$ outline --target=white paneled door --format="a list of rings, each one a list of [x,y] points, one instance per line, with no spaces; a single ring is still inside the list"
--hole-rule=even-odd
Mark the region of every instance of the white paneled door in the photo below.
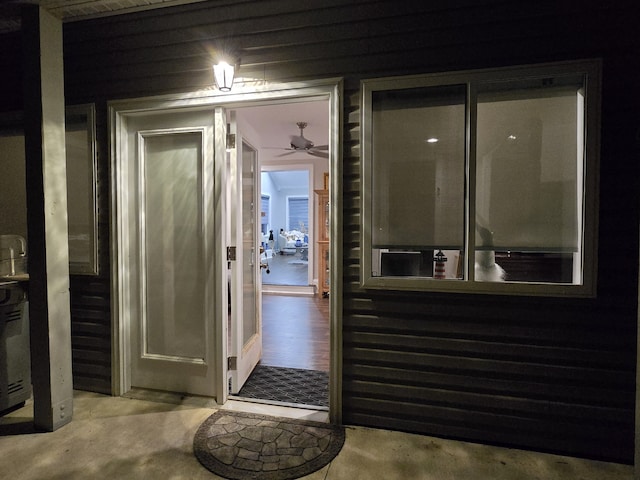
[[[131,368],[130,375],[131,387],[137,387],[210,396],[215,396],[215,354],[214,331],[215,289],[222,288],[214,277],[215,247],[213,231],[214,215],[214,200],[213,111],[209,109],[201,112],[161,113],[130,118],[128,122],[128,152],[127,171],[128,203],[125,207],[128,220],[126,230],[129,264],[130,323],[129,327]]]

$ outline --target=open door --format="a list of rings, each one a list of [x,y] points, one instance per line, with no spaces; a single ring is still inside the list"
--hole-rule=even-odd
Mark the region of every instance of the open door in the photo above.
[[[234,111],[229,111],[227,115],[229,130],[227,153],[229,180],[228,184],[229,214],[228,222],[229,232],[230,303],[229,316],[228,375],[231,394],[237,394],[261,358],[262,350],[261,296],[260,281],[260,244],[258,239],[259,221],[259,180],[260,180],[257,151],[243,137],[238,128]]]

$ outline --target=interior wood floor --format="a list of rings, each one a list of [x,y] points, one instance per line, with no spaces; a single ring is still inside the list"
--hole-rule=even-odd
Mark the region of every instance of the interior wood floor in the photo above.
[[[261,363],[265,365],[325,371],[329,371],[330,346],[329,337],[329,299],[321,297],[269,295],[264,293],[262,303],[263,333],[263,352]]]

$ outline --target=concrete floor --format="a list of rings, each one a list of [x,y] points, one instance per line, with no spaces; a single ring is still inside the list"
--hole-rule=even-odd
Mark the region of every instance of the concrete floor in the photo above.
[[[110,479],[165,479],[214,480],[220,478],[202,467],[192,453],[192,442],[197,428],[214,410],[210,405],[190,400],[175,404],[128,398],[106,396],[84,392],[75,392],[73,421],[54,433],[34,433],[32,426],[32,407],[30,401],[22,408],[0,418],[0,478],[31,480]],[[599,462],[447,440],[424,436],[348,426],[344,448],[328,466],[304,478],[311,480],[396,480],[621,480],[633,480],[633,466]],[[325,413],[288,409],[276,413],[314,419]],[[230,408],[243,409],[251,404],[232,402]]]

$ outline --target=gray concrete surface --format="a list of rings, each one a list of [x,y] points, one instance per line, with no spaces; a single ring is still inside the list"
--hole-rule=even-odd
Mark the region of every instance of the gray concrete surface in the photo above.
[[[0,477],[4,479],[36,480],[91,479],[215,480],[220,478],[204,468],[193,455],[193,439],[196,431],[203,421],[216,410],[209,405],[186,401],[176,404],[102,395],[76,391],[74,397],[75,408],[73,422],[54,432],[42,433],[33,432],[33,409],[30,401],[22,408],[0,418]],[[629,466],[441,439],[425,436],[357,427],[347,427],[345,445],[335,459],[322,469],[303,478],[311,480],[559,480],[633,480],[633,467]],[[243,408],[236,403],[234,409]]]

